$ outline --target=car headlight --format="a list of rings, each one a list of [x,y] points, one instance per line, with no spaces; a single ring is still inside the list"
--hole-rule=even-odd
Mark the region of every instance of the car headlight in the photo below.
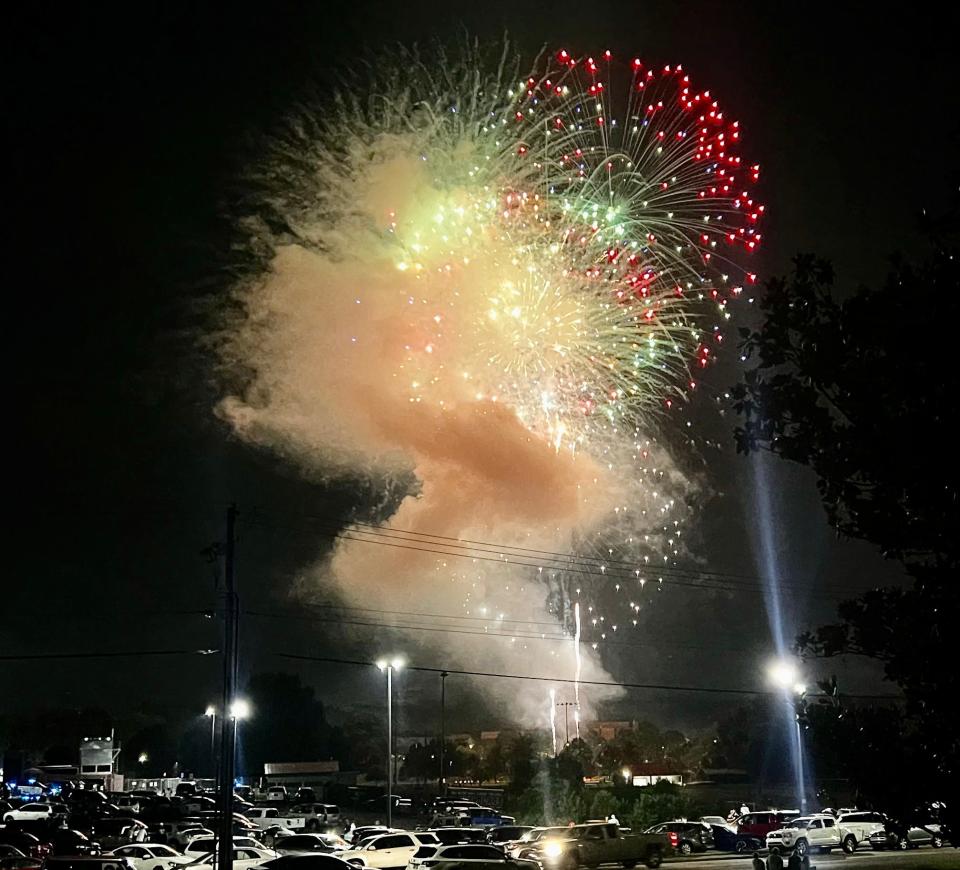
[[[544,851],[544,855],[550,858],[554,858],[558,857],[562,854],[563,850],[562,846],[556,842],[545,844]]]

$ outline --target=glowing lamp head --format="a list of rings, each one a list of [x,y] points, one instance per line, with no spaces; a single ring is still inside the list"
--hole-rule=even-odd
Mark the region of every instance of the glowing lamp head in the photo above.
[[[768,669],[768,675],[772,683],[779,688],[786,689],[799,684],[799,676],[797,667],[792,661],[785,659],[781,659],[772,663]]]
[[[376,665],[379,670],[385,671],[388,666],[388,662],[384,659],[381,658],[376,661]]]
[[[632,780],[632,772],[630,768],[624,767],[621,772],[624,779],[628,782]]]
[[[230,714],[233,719],[240,720],[249,718],[251,711],[249,703],[243,699],[237,699],[230,705]]]
[[[213,717],[216,715],[216,711],[214,705],[207,705],[204,715],[207,717]]]

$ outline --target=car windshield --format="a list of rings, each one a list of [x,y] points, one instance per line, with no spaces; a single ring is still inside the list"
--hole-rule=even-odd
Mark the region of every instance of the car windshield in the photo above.
[[[812,820],[810,819],[799,818],[791,821],[784,826],[788,828],[802,829],[806,829],[809,825]]]

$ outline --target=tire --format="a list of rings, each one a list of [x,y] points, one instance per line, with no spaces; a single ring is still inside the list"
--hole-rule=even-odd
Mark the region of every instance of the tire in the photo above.
[[[657,868],[661,866],[663,859],[661,848],[653,847],[648,852],[646,857],[645,864],[648,868]]]
[[[910,846],[909,841],[907,837],[897,837],[896,848],[901,851],[906,851]]]
[[[797,855],[801,857],[801,858],[808,853],[808,844],[806,839],[800,838],[796,843],[794,848]]]
[[[693,849],[690,843],[685,841],[680,843],[678,847],[678,851],[683,855],[687,856],[692,854]]]
[[[748,844],[743,840],[737,840],[735,844],[735,853],[742,854],[748,851]]]
[[[632,870],[632,868],[636,867],[637,862],[633,860],[629,860],[631,861],[626,861],[622,862],[622,867],[626,868],[626,870]]]
[[[941,848],[943,844],[943,840],[941,836],[935,834],[931,840],[931,846],[934,848]]]
[[[846,854],[853,854],[857,849],[857,839],[852,835],[848,835],[843,841],[841,847]]]

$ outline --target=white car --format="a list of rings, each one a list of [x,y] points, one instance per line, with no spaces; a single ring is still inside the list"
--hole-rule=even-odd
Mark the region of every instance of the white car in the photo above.
[[[248,870],[276,857],[276,853],[262,848],[233,848],[233,870]],[[214,870],[217,857],[215,853],[208,853],[183,866],[192,870]]]
[[[278,826],[295,829],[304,829],[307,820],[302,816],[295,816],[286,811],[282,812],[274,807],[255,807],[246,812],[246,818],[261,830],[269,827]]]
[[[840,847],[848,832],[837,824],[837,820],[830,814],[817,814],[808,816],[801,816],[792,820],[783,828],[769,832],[766,837],[766,846],[770,851],[787,852],[793,850],[801,856],[811,851],[818,851],[828,852],[832,849]]]
[[[885,819],[882,814],[874,812],[854,810],[842,812],[837,820],[837,824],[849,832],[843,839],[841,844],[844,851],[849,854],[854,852],[861,843],[869,844],[870,835],[878,831],[884,831]]]
[[[169,843],[183,850],[190,841],[199,837],[214,837],[214,831],[199,825],[191,827],[185,827],[172,833],[168,839]]]
[[[513,860],[507,858],[502,848],[490,845],[468,844],[435,847],[431,846],[424,846],[419,849],[410,860],[407,866],[409,870],[439,866],[448,861],[465,861],[468,866],[474,861],[497,862],[502,863]]]
[[[189,840],[184,848],[183,853],[193,859],[200,856],[209,854],[215,849],[215,837],[204,835],[194,837]],[[259,849],[269,853],[269,857],[278,857],[279,852],[269,849],[265,849],[261,843],[251,837],[235,836],[233,840],[233,847]]]
[[[17,821],[26,821],[52,818],[55,814],[54,808],[51,804],[36,802],[24,804],[14,809],[7,811],[3,816],[4,822]]]
[[[190,863],[194,858],[182,855],[168,846],[160,844],[146,843],[124,846],[113,850],[110,854],[131,859],[136,870],[165,870],[174,865],[184,865]]]
[[[352,848],[345,840],[338,835],[330,833],[302,833],[283,837],[275,840],[274,847],[280,855],[295,855],[342,852]]]
[[[329,804],[317,803],[304,803],[293,806],[287,814],[288,818],[303,818],[305,827],[310,831],[320,827],[338,824],[340,817],[340,811],[338,806]]]
[[[413,856],[422,845],[439,846],[440,842],[434,833],[426,832],[393,832],[374,837],[355,848],[340,853],[338,857],[347,862],[360,866],[375,868],[405,868]]]

